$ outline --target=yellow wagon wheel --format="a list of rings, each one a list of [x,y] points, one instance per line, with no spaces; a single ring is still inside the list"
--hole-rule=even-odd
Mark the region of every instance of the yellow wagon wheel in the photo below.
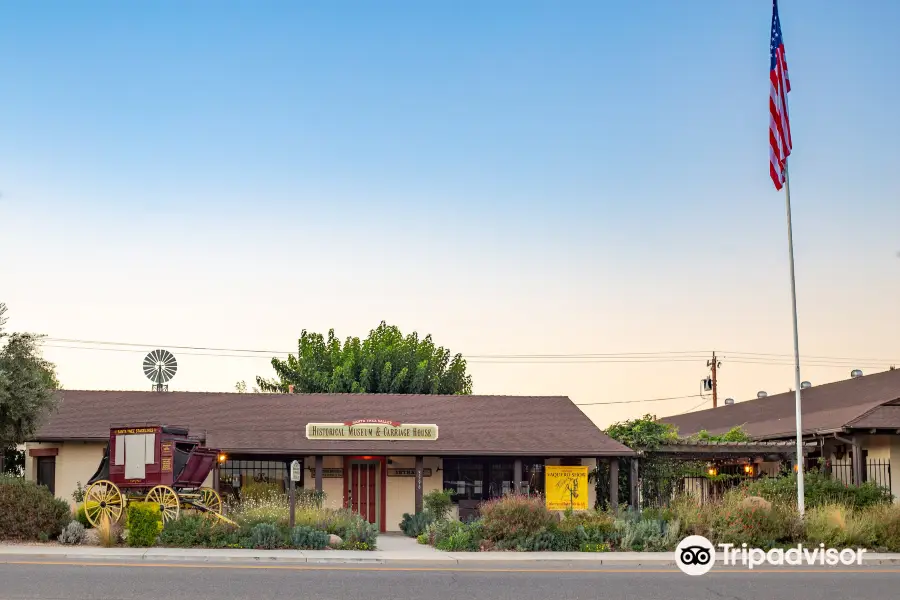
[[[211,512],[218,514],[222,514],[222,500],[220,494],[213,489],[205,487],[201,487],[199,491],[201,503]]]
[[[177,493],[171,487],[163,485],[159,485],[152,488],[148,493],[146,497],[146,502],[159,505],[162,518],[164,524],[169,522],[178,518],[180,510],[180,500]]]
[[[122,515],[126,500],[117,486],[112,482],[105,480],[99,480],[90,485],[85,492],[83,503],[86,517],[90,524],[95,527],[99,527],[105,518],[110,523],[118,522]]]

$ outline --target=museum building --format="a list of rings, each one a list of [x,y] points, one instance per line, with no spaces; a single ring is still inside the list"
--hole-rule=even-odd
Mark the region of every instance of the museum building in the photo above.
[[[606,436],[569,398],[558,396],[484,396],[360,394],[267,394],[135,391],[93,391],[61,390],[59,407],[27,444],[26,477],[48,486],[56,496],[70,501],[78,484],[85,485],[100,465],[112,428],[155,424],[188,428],[190,437],[220,451],[218,465],[205,484],[224,496],[238,495],[249,486],[264,484],[284,491],[289,484],[291,462],[298,461],[302,467],[299,487],[324,492],[326,506],[351,508],[385,531],[398,531],[402,515],[419,511],[429,490],[453,489],[454,512],[463,519],[475,513],[480,502],[515,491],[545,493],[545,467],[580,466],[592,469],[601,461],[636,455],[632,450]],[[571,492],[580,496],[578,505],[592,507],[597,503],[593,484]]]

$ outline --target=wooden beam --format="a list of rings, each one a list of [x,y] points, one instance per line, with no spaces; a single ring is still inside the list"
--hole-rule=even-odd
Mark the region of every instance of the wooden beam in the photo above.
[[[315,488],[318,493],[323,491],[323,456],[321,455],[315,455]]]
[[[29,449],[29,457],[51,457],[58,456],[59,448],[36,448],[34,449]]]
[[[610,507],[613,512],[617,512],[618,508],[618,495],[619,467],[619,459],[615,457],[609,458],[609,495],[610,493],[609,503]]]

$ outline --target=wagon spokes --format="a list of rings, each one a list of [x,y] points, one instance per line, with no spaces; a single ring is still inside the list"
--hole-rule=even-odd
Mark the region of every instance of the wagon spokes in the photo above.
[[[159,505],[161,516],[164,524],[178,518],[181,503],[177,493],[171,487],[163,485],[159,485],[152,488],[148,493],[146,497],[146,502]]]
[[[126,500],[117,486],[112,482],[105,480],[100,480],[90,485],[86,491],[83,503],[87,520],[95,527],[99,527],[104,518],[108,519],[110,523],[118,522],[121,517]]]

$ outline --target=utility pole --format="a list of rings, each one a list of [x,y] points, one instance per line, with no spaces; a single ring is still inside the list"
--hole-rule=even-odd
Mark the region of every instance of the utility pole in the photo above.
[[[717,368],[722,366],[717,360],[715,352],[714,350],[712,356],[712,360],[707,362],[707,366],[711,368],[711,384],[712,394],[713,408],[717,408]]]

